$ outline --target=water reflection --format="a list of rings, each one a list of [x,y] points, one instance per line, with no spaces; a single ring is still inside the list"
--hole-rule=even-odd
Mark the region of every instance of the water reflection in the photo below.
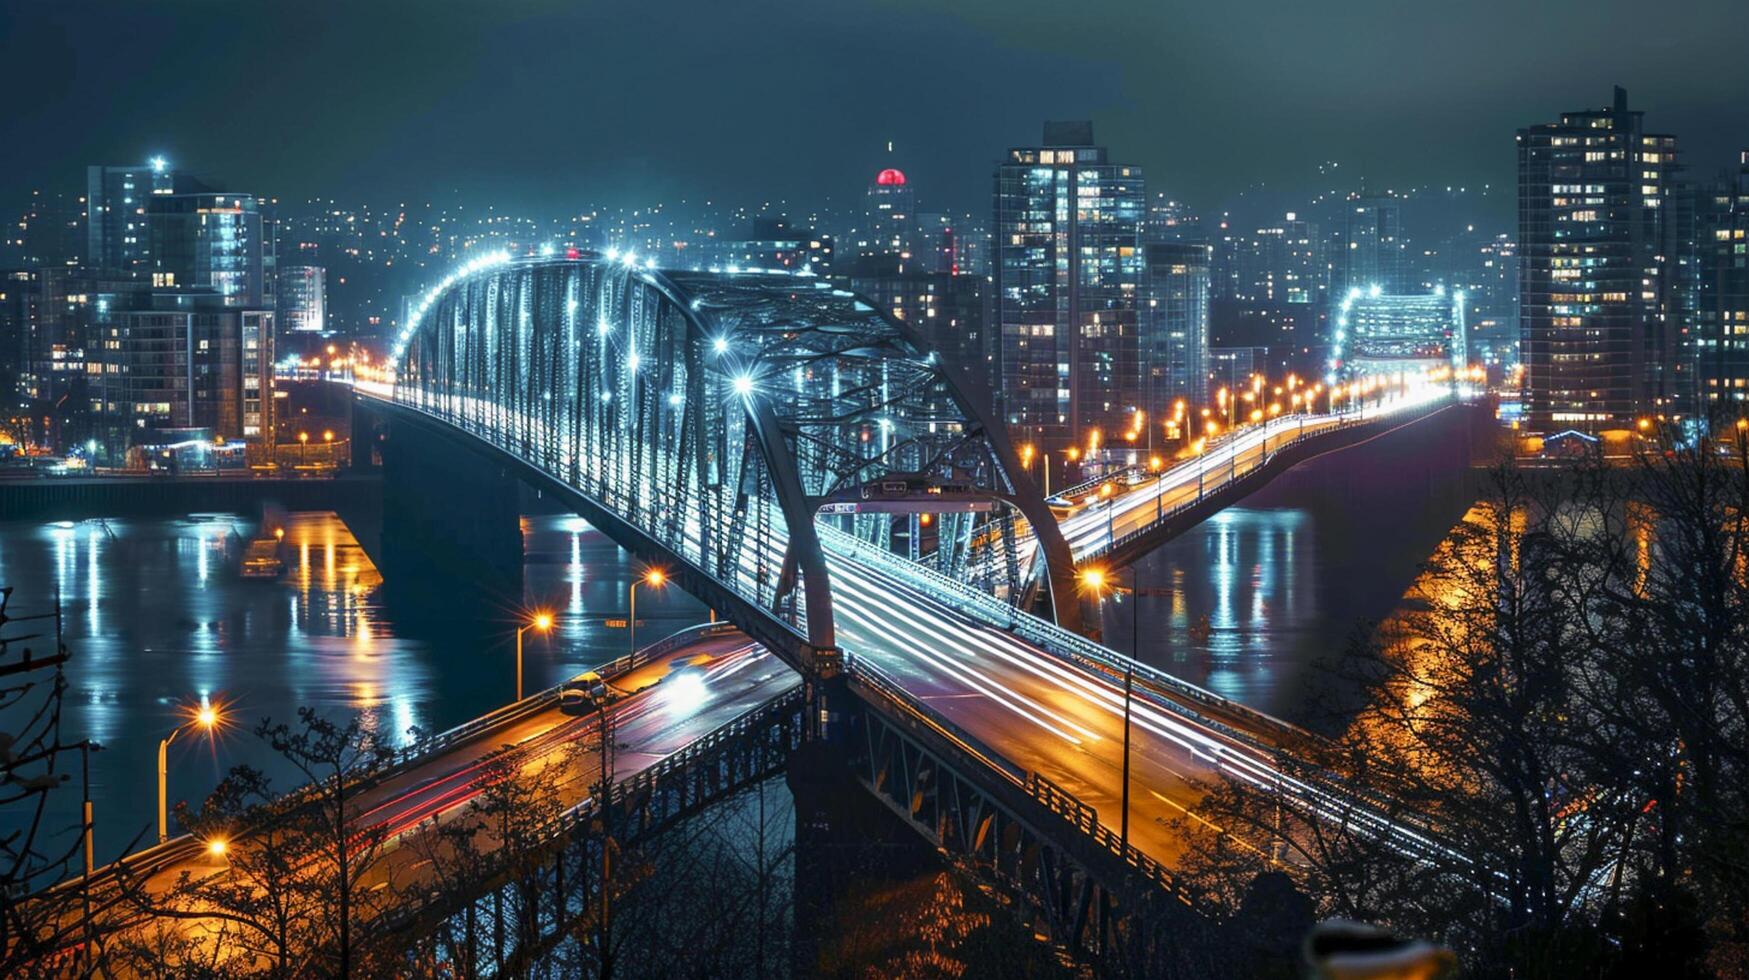
[[[1377,534],[1358,533],[1352,514],[1305,508],[1230,508],[1161,547],[1135,565],[1144,594],[1139,608],[1107,602],[1104,612],[1105,633],[1113,648],[1132,651],[1131,616],[1139,613],[1143,660],[1225,696],[1301,723],[1324,724],[1312,702],[1329,678],[1319,663],[1342,650],[1358,632],[1388,614],[1411,583],[1418,562],[1443,530],[1437,513],[1415,518],[1383,541]]]
[[[110,859],[154,823],[156,742],[179,723],[181,707],[204,697],[226,702],[232,730],[217,741],[178,738],[170,748],[170,798],[199,800],[232,764],[260,765],[281,785],[291,786],[292,774],[273,761],[252,732],[263,717],[292,722],[303,705],[341,720],[355,711],[367,726],[400,741],[412,727],[439,731],[503,704],[514,688],[511,610],[483,609],[473,630],[427,624],[412,616],[399,621],[384,603],[381,574],[345,524],[331,513],[298,513],[285,516],[284,574],[276,581],[244,580],[237,574],[244,551],[261,528],[240,514],[199,514],[168,520],[113,519],[54,523],[0,522],[0,583],[14,585],[14,612],[47,611],[60,595],[70,650],[64,734],[71,740],[91,737],[105,746],[92,760],[99,858]],[[625,614],[625,590],[635,570],[616,546],[574,517],[534,517],[525,523],[527,603],[561,610],[550,638],[530,636],[525,658],[528,690],[539,690],[623,652],[628,633],[606,623]],[[640,638],[646,642],[703,617],[704,610],[675,590],[639,591]],[[60,815],[53,827],[77,824],[78,790],[75,786],[55,802]],[[9,832],[24,814],[0,814],[0,833]],[[0,731],[17,720],[0,713]]]

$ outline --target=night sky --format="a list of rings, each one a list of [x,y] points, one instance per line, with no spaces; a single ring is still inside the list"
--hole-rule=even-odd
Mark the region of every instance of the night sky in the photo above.
[[[1151,186],[1210,209],[1260,182],[1290,191],[1320,187],[1316,165],[1331,159],[1376,187],[1513,181],[1513,129],[1570,109],[1604,105],[1619,82],[1657,130],[1676,132],[1694,169],[1712,174],[1749,142],[1749,2],[1690,0],[1664,4],[1623,0],[1392,0],[1167,2],[1163,0],[816,0],[367,2],[108,2],[0,0],[0,208],[9,211],[33,188],[77,189],[86,163],[139,161],[155,153],[233,188],[294,199],[318,195],[383,203],[448,195],[559,214],[579,206],[712,197],[733,202],[849,200],[860,194],[891,140],[926,209],[987,208],[990,166],[1006,146],[1036,141],[1043,118],[1091,118],[1118,160],[1144,165]]]

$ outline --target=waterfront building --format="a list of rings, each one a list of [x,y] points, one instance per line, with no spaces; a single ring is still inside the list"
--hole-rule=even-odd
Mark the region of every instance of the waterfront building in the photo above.
[[[1143,394],[1138,314],[1143,262],[1140,239],[1147,210],[1142,168],[1110,161],[1106,148],[1095,145],[1090,122],[1046,123],[1040,145],[1013,147],[996,168],[992,263],[996,377],[999,409],[1014,435],[1049,452],[1127,425]]]
[[[204,190],[153,195],[146,212],[149,235],[151,280],[155,288],[191,287],[215,292],[224,304],[241,308],[262,308],[266,303],[265,257],[272,251],[266,248],[262,214],[254,195]]]
[[[129,447],[162,443],[166,431],[207,429],[218,439],[240,442],[270,437],[273,432],[273,395],[274,313],[270,310],[238,307],[214,290],[174,289],[151,291],[109,315],[103,323],[92,355],[91,398],[103,460],[119,466]]]
[[[1744,402],[1749,400],[1749,149],[1741,152],[1737,171],[1702,188],[1698,196],[1694,253],[1696,290],[1692,328],[1700,411],[1709,414],[1724,405],[1730,414],[1741,414]]]
[[[1628,109],[1626,92],[1618,87],[1611,107],[1563,113],[1558,121],[1518,130],[1521,355],[1526,413],[1532,430],[1598,429],[1631,425],[1638,416],[1677,411],[1681,403],[1674,257],[1682,251],[1672,183],[1678,171],[1676,138],[1645,131],[1641,112]]]
[[[148,205],[154,197],[174,193],[177,183],[176,175],[161,156],[143,164],[114,166],[96,165],[87,167],[86,219],[87,242],[84,259],[88,266],[109,270],[150,271],[150,242],[147,224]]]

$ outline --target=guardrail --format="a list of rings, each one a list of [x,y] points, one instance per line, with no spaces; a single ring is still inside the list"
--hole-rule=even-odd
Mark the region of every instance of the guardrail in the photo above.
[[[1092,642],[1086,638],[1009,605],[969,585],[825,525],[820,526],[821,543],[835,551],[912,581],[933,594],[945,593],[963,601],[962,612],[975,612],[981,621],[1013,632],[1055,657],[1119,680],[1131,669],[1139,683],[1170,692],[1172,697],[1148,699],[1203,725],[1224,729],[1221,733],[1261,750],[1274,751],[1278,748],[1248,734],[1213,721],[1188,710],[1173,697],[1209,706],[1295,740],[1316,738],[1309,732]]]
[[[1132,464],[1123,467],[1112,473],[1096,478],[1084,480],[1079,483],[1058,490],[1054,496],[1069,499],[1074,495],[1095,489],[1108,482],[1122,478],[1136,472],[1140,472],[1142,468],[1138,465]]]
[[[1004,779],[1152,883],[1162,888],[1188,907],[1193,904],[1166,867],[1099,822],[1097,810],[1040,773],[1022,769],[1009,762],[959,726],[928,708],[877,667],[868,663],[854,663],[847,657],[851,675],[856,682],[885,698],[919,723],[934,730],[965,751],[972,761],[982,764],[993,776]]]
[[[1205,502],[1210,493],[1218,493],[1272,464],[1283,452],[1340,432],[1345,432],[1361,426],[1387,422],[1392,418],[1387,414],[1369,416],[1359,414],[1352,416],[1341,416],[1321,424],[1314,432],[1303,432],[1305,417],[1299,418],[1300,431],[1270,447],[1268,429],[1272,423],[1287,427],[1292,418],[1283,418],[1266,422],[1263,443],[1266,450],[1246,464],[1244,469],[1230,468],[1222,473],[1218,467],[1214,471],[1222,476],[1221,481],[1204,490],[1199,480],[1199,492],[1195,500],[1184,501],[1158,513],[1153,521],[1090,549],[1080,556],[1079,561],[1093,560],[1116,552],[1121,548],[1154,532],[1158,526]],[[1218,456],[1218,451],[1210,450],[1197,458],[1208,459],[1212,455]],[[1429,408],[1445,399],[1422,405]]]
[[[894,679],[872,663],[858,660],[848,653],[845,659],[847,671],[856,682],[870,688],[909,712],[919,721],[937,730],[951,741],[958,743],[970,754],[996,773],[1018,786],[1027,785],[1028,773],[985,745],[975,736],[955,723],[930,709]]]
[[[557,706],[561,683],[397,750],[393,759],[380,769],[356,774],[362,786],[376,785],[402,774],[414,766],[507,723]],[[620,676],[684,646],[708,638],[738,631],[729,623],[704,623],[686,627],[644,648],[594,668],[607,680]],[[96,872],[100,877],[117,864],[124,863],[137,874],[150,874],[200,853],[202,845],[186,833],[123,856]],[[308,803],[316,789],[303,785],[284,794],[274,802],[275,809],[292,809]],[[81,886],[83,879],[70,878],[49,887],[43,894]]]
[[[386,778],[397,774],[405,768],[423,761],[520,717],[541,712],[557,705],[562,683],[548,688],[399,750],[396,761],[381,775]],[[731,623],[704,623],[683,628],[645,647],[597,666],[593,670],[605,680],[612,680],[682,647],[713,636],[727,635],[737,630]]]

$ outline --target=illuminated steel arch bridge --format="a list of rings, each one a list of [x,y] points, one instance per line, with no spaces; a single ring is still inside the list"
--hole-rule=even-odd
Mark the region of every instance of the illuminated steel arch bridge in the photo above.
[[[910,548],[962,582],[978,568],[981,589],[1018,604],[1034,571],[1019,564],[1035,553],[1060,619],[1075,617],[1071,552],[982,397],[951,372],[911,328],[850,292],[808,275],[660,271],[625,254],[570,251],[563,257],[513,257],[501,251],[474,261],[442,282],[415,308],[392,353],[395,404],[462,430],[576,493],[619,544],[646,559],[667,561],[710,598],[728,596],[744,627],[788,650],[792,665],[813,672],[812,655],[837,649],[828,566],[817,521],[886,547],[896,521],[908,524]],[[1042,549],[1015,548],[1017,521],[1039,534]]]

